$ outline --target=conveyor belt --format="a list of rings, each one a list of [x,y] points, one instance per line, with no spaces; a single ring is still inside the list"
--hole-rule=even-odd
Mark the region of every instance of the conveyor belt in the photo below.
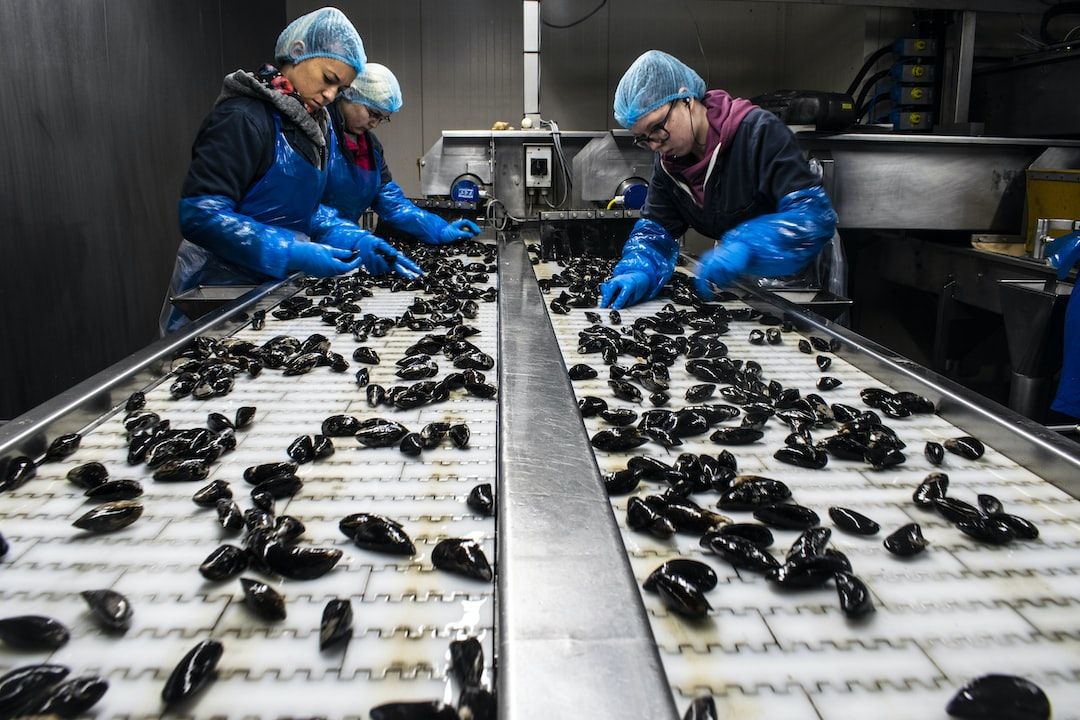
[[[713,695],[723,718],[942,718],[949,698],[965,681],[988,672],[1021,675],[1039,684],[1051,699],[1055,719],[1080,715],[1080,502],[1040,477],[1038,467],[1024,468],[990,446],[982,459],[972,462],[948,453],[942,468],[932,467],[922,454],[923,443],[968,434],[936,414],[887,421],[907,444],[907,462],[891,470],[873,471],[866,463],[831,459],[824,470],[799,469],[771,457],[791,430],[775,420],[767,424],[764,440],[744,447],[718,446],[705,435],[683,439],[683,445],[668,451],[653,442],[626,453],[595,452],[601,472],[622,470],[631,455],[647,454],[672,463],[681,452],[715,454],[726,448],[737,456],[740,473],[780,478],[792,488],[793,501],[817,510],[824,526],[833,528],[832,546],[844,552],[872,592],[877,612],[861,622],[847,620],[839,609],[835,588],[779,593],[759,575],[734,570],[728,563],[698,546],[698,536],[677,534],[668,542],[626,528],[627,495],[610,499],[638,583],[665,560],[686,556],[709,564],[719,576],[719,587],[706,594],[714,608],[704,622],[691,622],[670,612],[654,593],[641,592],[677,706],[681,712],[695,696]],[[826,374],[816,368],[813,356],[797,351],[798,332],[785,332],[782,345],[751,346],[746,337],[758,322],[734,322],[724,339],[732,357],[760,362],[764,377],[856,407],[864,407],[858,392],[865,387],[890,387],[843,359],[858,354],[849,341]],[[919,510],[911,501],[912,491],[934,468],[949,473],[950,495],[974,502],[976,493],[990,493],[1002,500],[1007,510],[1037,523],[1042,537],[1001,546],[984,545],[960,533],[936,514]],[[578,332],[590,324],[578,308],[567,314],[549,313],[568,367],[581,361],[595,366],[601,377],[573,383],[578,396],[597,395],[614,407],[649,408],[614,399],[607,386],[607,371],[599,356],[577,353]],[[926,553],[906,561],[891,556],[881,545],[884,535],[909,522],[919,522],[931,544]],[[829,521],[826,508],[839,505],[863,512],[882,524],[882,533],[868,538],[844,534]],[[683,357],[671,369],[671,408],[683,407],[685,389],[699,382],[685,371]],[[953,409],[970,403],[909,379],[893,388],[921,392]],[[664,301],[653,301],[622,311],[624,325],[660,309]],[[783,553],[799,533],[775,529],[774,553]],[[844,384],[827,393],[813,387],[822,373],[839,378]],[[583,421],[589,436],[610,425],[594,416]],[[693,499],[715,509],[717,493],[699,493]],[[542,279],[559,270],[553,263],[535,267]],[[633,495],[660,492],[655,484],[643,482]],[[738,521],[752,521],[751,514],[720,511]],[[1029,441],[1013,437],[1002,441],[1013,450]],[[1060,479],[1063,470],[1046,464],[1048,474]],[[820,324],[813,334],[829,337]]]
[[[179,427],[203,427],[210,411],[232,416],[239,406],[257,406],[254,425],[237,433],[238,447],[213,465],[208,480],[227,479],[243,509],[252,507],[242,470],[251,465],[288,459],[284,450],[298,435],[319,433],[322,419],[333,414],[391,418],[415,430],[432,421],[466,422],[471,430],[470,446],[460,451],[448,442],[409,459],[395,448],[364,449],[351,437],[335,438],[335,454],[300,467],[304,488],[294,497],[277,500],[276,513],[296,516],[308,526],[301,544],[338,547],[346,554],[333,572],[313,581],[292,581],[247,571],[243,577],[262,577],[286,595],[288,618],[268,624],[246,610],[238,581],[211,583],[200,577],[197,567],[222,542],[239,542],[219,527],[213,510],[196,507],[190,495],[205,483],[155,483],[144,465],[128,467],[122,409],[102,416],[72,457],[40,466],[37,477],[13,492],[0,494],[0,530],[12,548],[0,565],[0,618],[31,613],[57,618],[71,630],[70,642],[53,652],[16,651],[0,644],[0,675],[15,666],[48,661],[71,666],[73,675],[98,674],[108,680],[111,688],[94,710],[98,718],[159,717],[162,685],[180,658],[201,639],[214,638],[225,644],[217,681],[183,710],[196,717],[276,718],[286,716],[367,717],[370,707],[389,701],[440,699],[456,705],[457,689],[448,676],[449,641],[475,635],[484,646],[488,687],[494,682],[494,585],[433,569],[430,549],[443,537],[476,539],[495,563],[494,521],[469,509],[464,500],[473,486],[496,481],[496,402],[454,392],[448,402],[407,410],[369,407],[353,376],[359,365],[351,360],[348,372],[335,373],[325,366],[297,378],[268,369],[256,378],[240,377],[230,395],[203,401],[169,398],[169,379],[147,391],[147,407]],[[70,523],[91,507],[64,476],[71,467],[95,460],[107,465],[112,476],[143,481],[145,514],[134,525],[109,535],[84,536]],[[338,531],[338,520],[355,511],[385,515],[400,522],[418,545],[415,558],[384,555],[359,549]],[[133,626],[123,635],[107,635],[91,621],[79,591],[110,587],[128,596],[134,608]],[[300,338],[319,332],[331,337],[333,350],[349,358],[358,344],[349,333],[337,335],[317,317],[279,322],[268,315],[263,331],[244,326],[234,336],[261,343],[280,333]],[[378,351],[382,364],[369,366],[372,383],[406,384],[394,375],[394,363],[423,333],[397,327],[384,337],[371,337],[363,344]],[[319,652],[319,620],[328,599],[351,598],[355,620],[349,645]],[[418,293],[374,289],[375,297],[361,299],[363,311],[383,317],[398,317]],[[478,318],[467,322],[482,331],[469,340],[497,359],[497,304],[480,302]],[[440,378],[456,369],[439,355]]]

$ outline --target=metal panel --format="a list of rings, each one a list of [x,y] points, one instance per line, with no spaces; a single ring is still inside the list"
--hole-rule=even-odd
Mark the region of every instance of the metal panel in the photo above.
[[[517,241],[500,247],[499,365],[500,369],[500,483],[498,497],[499,716],[506,718],[676,718],[667,682],[591,449],[579,420],[567,373],[523,243]]]
[[[1030,135],[1072,137],[1080,136],[1080,99],[1075,90],[1080,68],[1080,48],[1070,52],[1058,53],[1042,60],[977,73],[973,80],[973,101],[974,119],[984,121],[988,133],[1007,135]]]
[[[610,132],[588,143],[577,155],[573,163],[575,192],[585,203],[611,200],[622,181],[634,177],[640,177],[647,182],[651,179],[655,157],[652,152],[635,147],[625,134],[618,139]]]

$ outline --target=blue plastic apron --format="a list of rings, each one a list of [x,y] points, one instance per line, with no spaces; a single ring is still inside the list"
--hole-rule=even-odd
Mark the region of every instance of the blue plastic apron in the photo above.
[[[1080,419],[1080,297],[1080,287],[1075,287],[1071,295],[1066,312],[1064,334],[1064,354],[1059,386],[1052,408],[1057,411]]]
[[[381,183],[380,161],[376,154],[372,153],[373,169],[369,170],[362,169],[344,155],[336,137],[336,131],[331,123],[329,170],[322,203],[337,210],[343,219],[355,221],[372,206],[379,190]]]
[[[237,213],[247,216],[260,223],[307,233],[311,219],[318,207],[326,185],[328,172],[315,167],[300,153],[291,147],[281,130],[281,116],[275,110],[273,114],[275,138],[274,159],[270,167],[235,208]],[[169,297],[201,285],[259,285],[271,278],[227,262],[215,254],[185,239],[180,244],[172,278],[159,323],[162,334],[176,330],[191,320],[170,304]]]

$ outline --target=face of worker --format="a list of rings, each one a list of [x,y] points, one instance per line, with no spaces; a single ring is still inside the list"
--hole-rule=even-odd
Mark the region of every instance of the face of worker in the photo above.
[[[356,72],[351,66],[339,60],[325,57],[316,57],[304,60],[294,65],[286,64],[281,69],[282,74],[289,80],[303,101],[308,112],[312,112],[333,102],[339,91],[349,86],[355,78]]]
[[[360,103],[347,102],[343,101],[339,103],[345,128],[349,132],[355,135],[359,135],[373,129],[379,125],[381,119],[375,118],[366,106]]]
[[[629,129],[633,135],[649,135],[648,148],[665,156],[681,156],[690,154],[694,146],[694,139],[690,119],[689,105],[681,98],[661,106],[641,118]]]

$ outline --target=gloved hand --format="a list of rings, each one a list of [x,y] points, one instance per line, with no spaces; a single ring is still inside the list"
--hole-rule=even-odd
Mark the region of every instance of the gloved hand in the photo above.
[[[713,298],[713,285],[724,288],[745,273],[751,261],[752,253],[750,246],[742,242],[725,241],[719,246],[709,251],[702,259],[694,285],[699,295],[707,301]]]
[[[335,248],[318,243],[306,241],[297,241],[290,244],[289,251],[288,268],[293,271],[299,270],[316,277],[327,277],[339,275],[350,271],[358,267],[361,261],[360,257],[354,257],[354,252],[346,249]]]
[[[647,273],[634,271],[618,274],[600,285],[600,307],[609,307],[618,310],[641,301],[646,297],[652,284]]]
[[[454,221],[443,227],[435,244],[446,244],[473,237],[481,232],[481,229],[472,221],[463,218]]]
[[[397,274],[407,279],[413,278],[423,274],[422,269],[411,259],[377,236],[369,235],[357,246],[363,265],[371,275],[380,275],[392,270]]]
[[[1080,230],[1057,238],[1046,245],[1045,257],[1052,267],[1057,268],[1057,279],[1065,280],[1074,265],[1080,262]]]

